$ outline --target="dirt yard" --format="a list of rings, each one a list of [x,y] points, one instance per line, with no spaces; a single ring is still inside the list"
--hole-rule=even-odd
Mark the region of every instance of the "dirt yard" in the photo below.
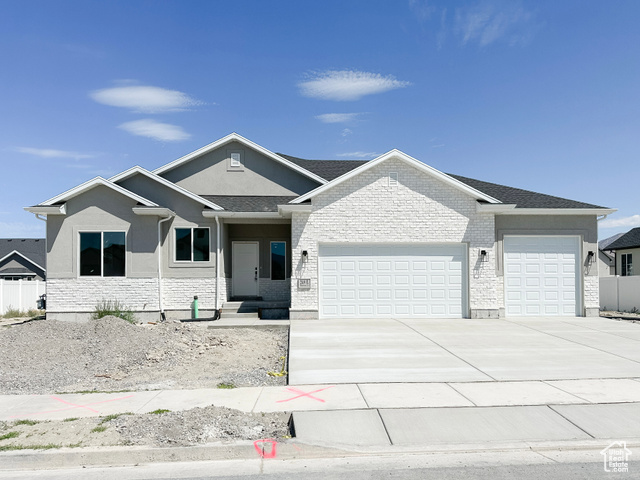
[[[183,411],[142,414],[128,414],[89,418],[71,418],[61,421],[44,421],[22,420],[11,422],[0,422],[0,452],[5,451],[28,449],[49,449],[65,447],[86,447],[128,445],[139,445],[164,447],[196,445],[214,441],[227,441],[239,439],[254,440],[269,438],[280,440],[287,437],[289,432],[288,425],[289,413],[277,413],[252,414],[221,407],[210,406]]]
[[[282,367],[282,357],[287,354],[289,332],[284,328],[272,327],[250,328],[220,328],[210,329],[198,324],[171,322],[156,324],[131,324],[114,316],[82,323],[61,322],[53,320],[39,320],[20,322],[7,321],[0,325],[0,394],[40,394],[102,391],[174,389],[257,386],[286,384],[286,377],[272,377],[267,372],[279,372]],[[174,446],[191,445],[218,440],[282,438],[288,434],[289,413],[251,414],[212,405],[179,412],[159,412],[155,414],[129,414],[98,418],[68,419],[64,421],[30,421],[0,422],[0,451],[29,448],[44,449],[73,446],[133,445]]]
[[[282,370],[282,358],[287,352],[287,330],[282,328],[224,328],[208,329],[196,324],[169,322],[154,325],[131,324],[114,316],[82,323],[63,322],[52,320],[38,320],[0,328],[0,394],[37,394],[100,391],[211,388],[223,383],[237,387],[286,384],[286,377],[270,377],[266,372]]]

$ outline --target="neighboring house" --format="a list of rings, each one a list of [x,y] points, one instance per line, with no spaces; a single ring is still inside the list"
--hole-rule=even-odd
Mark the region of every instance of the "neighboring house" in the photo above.
[[[606,248],[613,242],[625,234],[623,233],[619,233],[598,242],[598,268],[600,277],[606,277],[615,276],[615,255]]]
[[[11,281],[23,280],[27,281],[40,280],[46,280],[46,243],[45,239],[0,239],[0,279]]]
[[[611,252],[615,260],[615,275],[626,276],[640,275],[640,227],[637,227],[622,235],[617,239],[606,246],[605,249]],[[634,260],[637,266],[634,269]]]
[[[234,133],[151,172],[136,166],[109,179],[96,178],[26,210],[47,217],[48,273],[48,313],[60,319],[86,317],[100,299],[117,299],[147,318],[188,316],[193,296],[198,295],[202,314],[214,314],[229,299],[257,299],[287,303],[292,318],[361,318],[382,317],[489,318],[530,315],[599,315],[597,268],[590,268],[597,259],[597,217],[612,213],[611,209],[441,172],[395,149],[371,161],[305,160],[272,152]]]

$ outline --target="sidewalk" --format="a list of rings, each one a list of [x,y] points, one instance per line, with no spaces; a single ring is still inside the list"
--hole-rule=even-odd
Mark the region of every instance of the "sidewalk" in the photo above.
[[[292,412],[295,438],[278,444],[278,458],[352,455],[357,453],[458,452],[551,449],[560,450],[603,449],[614,441],[626,441],[629,448],[640,447],[640,379],[594,379],[590,380],[409,384],[356,384],[237,388],[229,390],[211,389],[51,395],[0,395],[0,421],[31,420],[59,420],[75,417],[94,417],[126,412],[145,413],[160,409],[176,411],[212,405],[229,407],[248,412]],[[93,447],[42,452],[29,451],[0,453],[4,467],[0,469],[45,468],[79,465],[131,464],[154,461],[182,461],[230,458],[255,458],[257,448],[251,441],[190,447],[170,448]]]
[[[416,383],[309,385],[223,389],[139,391],[112,393],[30,395],[0,395],[0,420],[9,421],[21,419],[48,420],[60,420],[71,417],[89,417],[128,412],[145,413],[159,409],[176,411],[211,405],[222,406],[248,412],[268,412],[289,411],[293,412],[346,410],[524,406],[600,404],[640,402],[640,379],[593,379],[585,380],[449,383]]]

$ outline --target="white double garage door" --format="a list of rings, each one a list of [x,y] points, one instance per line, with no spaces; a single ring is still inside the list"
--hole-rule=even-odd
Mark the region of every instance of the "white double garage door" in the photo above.
[[[469,315],[468,297],[469,263],[466,244],[324,244],[319,246],[319,318],[365,318],[388,317],[461,318]],[[579,245],[577,237],[505,237],[504,245],[505,257],[505,308],[507,316],[542,315],[577,315],[577,264]]]

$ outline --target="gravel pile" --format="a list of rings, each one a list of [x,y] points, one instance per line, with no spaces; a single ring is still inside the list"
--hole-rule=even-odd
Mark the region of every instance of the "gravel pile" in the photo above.
[[[267,438],[281,439],[289,434],[288,422],[290,413],[246,413],[223,407],[208,406],[203,408],[196,408],[184,411],[141,415],[124,415],[105,423],[113,426],[125,444],[163,446],[180,446],[200,444],[222,439],[234,439],[255,440]]]
[[[195,445],[217,441],[252,440],[271,438],[278,440],[286,438],[289,433],[288,423],[290,415],[286,413],[251,414],[221,407],[210,406],[178,412],[170,412],[158,414],[125,414],[112,419],[102,417],[72,418],[62,421],[0,422],[0,447],[19,446],[25,448],[43,446],[59,446],[90,447],[124,445],[137,445],[166,447]]]
[[[287,331],[280,328],[255,328],[207,329],[197,325],[177,322],[167,322],[154,325],[134,325],[116,317],[109,316],[83,323],[62,322],[54,320],[42,320],[0,328],[0,394],[43,394],[55,392],[134,390],[193,388],[213,388],[222,382],[238,386],[284,385],[286,381],[285,377],[270,377],[267,372],[281,370],[281,358],[287,352]]]

